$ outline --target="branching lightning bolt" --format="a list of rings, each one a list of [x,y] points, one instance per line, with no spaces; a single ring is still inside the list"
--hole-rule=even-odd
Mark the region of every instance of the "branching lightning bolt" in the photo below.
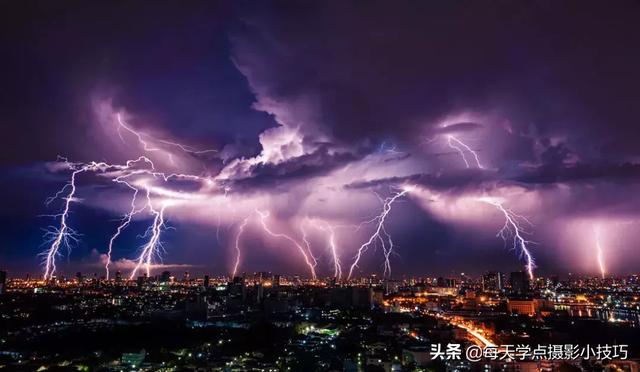
[[[325,223],[323,227],[319,227],[329,233],[328,242],[331,252],[334,264],[334,277],[341,281],[343,275],[342,271],[341,262],[337,250],[335,239],[335,232],[334,228],[330,225]]]
[[[118,112],[117,117],[118,126],[117,131],[119,136],[122,141],[125,142],[121,134],[121,130],[123,129],[136,137],[139,144],[141,144],[143,149],[148,152],[160,151],[160,148],[152,144],[150,140],[145,139],[145,135],[133,129],[129,124],[124,121]],[[156,140],[156,142],[166,145],[175,147],[186,153],[194,155],[199,155],[218,151],[214,149],[197,150],[191,147],[176,142],[165,140]],[[170,152],[169,155],[168,153],[169,159],[173,164],[173,158]]]
[[[335,239],[335,231],[333,227],[327,224],[324,228],[329,233],[328,242],[331,251],[334,264],[334,276],[338,281],[342,279],[342,275],[343,275],[342,271],[341,262],[338,255],[337,250]]]
[[[304,258],[305,263],[309,267],[312,277],[314,280],[317,278],[314,265],[312,261],[309,256],[305,250],[305,248],[294,239],[286,234],[273,232],[268,226],[266,221],[270,214],[268,211],[264,212],[256,209],[256,212],[259,216],[261,225],[266,233],[273,237],[280,238],[287,240],[293,244],[300,252]]]
[[[176,174],[167,174],[156,171],[153,163],[149,158],[142,156],[134,160],[128,160],[125,165],[117,164],[109,164],[102,162],[91,162],[86,164],[69,162],[65,159],[61,158],[72,171],[70,181],[66,184],[52,197],[46,200],[47,204],[60,197],[67,191],[62,212],[51,217],[60,218],[60,227],[51,227],[45,235],[45,242],[50,243],[49,247],[44,253],[44,278],[50,281],[56,270],[55,260],[61,247],[70,248],[71,241],[78,241],[77,234],[69,225],[68,219],[72,202],[75,200],[77,176],[84,172],[101,172],[110,177],[110,172],[114,172],[118,175],[112,181],[125,185],[133,191],[130,210],[124,216],[114,234],[109,240],[105,268],[107,279],[110,273],[109,269],[114,242],[130,223],[133,216],[148,208],[154,219],[145,236],[151,236],[149,241],[144,247],[132,276],[132,278],[143,263],[149,271],[152,259],[156,254],[161,245],[159,238],[160,233],[164,228],[164,211],[169,203],[164,201],[161,210],[154,209],[151,198],[151,191],[146,182],[131,182],[129,178],[135,176],[144,176],[162,179],[166,181],[173,178],[182,179],[191,179],[201,181],[208,181],[208,179],[194,175]],[[141,189],[145,190],[146,202],[143,206],[137,207],[138,196]]]
[[[106,279],[109,280],[110,276],[109,266],[110,266],[112,257],[113,245],[115,241],[126,227],[130,224],[132,219],[134,215],[141,212],[145,208],[136,209],[136,202],[139,189],[135,188],[125,181],[116,179],[116,182],[120,182],[126,184],[130,188],[134,190],[134,193],[131,200],[131,208],[129,212],[122,218],[120,223],[114,235],[110,239],[108,245],[107,257],[107,261],[105,264]]]
[[[74,199],[76,188],[76,176],[81,173],[87,170],[86,166],[72,172],[70,180],[53,198],[59,197],[67,188],[71,188],[67,195],[64,199],[64,206],[62,212],[54,217],[60,217],[60,227],[51,227],[45,234],[46,241],[51,243],[49,249],[44,253],[45,257],[45,263],[44,279],[48,280],[52,279],[56,269],[55,259],[59,253],[59,249],[63,246],[70,247],[70,241],[78,241],[77,232],[68,226],[68,219],[71,203]],[[52,202],[53,199],[49,198],[47,204]],[[66,163],[71,167],[74,167],[70,163]]]
[[[63,201],[62,212],[52,216],[59,219],[59,227],[51,227],[44,236],[49,246],[44,253],[44,279],[52,279],[56,271],[56,259],[62,247],[69,249],[72,242],[78,240],[78,234],[69,226],[69,216],[72,202],[76,201],[77,176],[84,172],[101,172],[112,180],[127,187],[133,192],[127,213],[122,217],[116,230],[109,240],[107,248],[106,277],[109,278],[114,244],[136,215],[147,210],[153,220],[143,237],[148,239],[142,247],[131,275],[131,280],[143,269],[149,275],[154,259],[162,248],[161,233],[166,229],[165,210],[172,205],[171,199],[178,199],[180,192],[146,183],[150,180],[186,179],[211,184],[218,179],[190,174],[173,173],[167,174],[157,170],[150,158],[142,156],[135,160],[130,160],[123,165],[92,162],[88,163],[66,163],[71,171],[70,179],[47,203],[59,198]],[[347,280],[351,279],[363,253],[373,246],[381,246],[384,257],[384,276],[391,276],[390,258],[395,245],[385,225],[386,220],[395,202],[411,191],[411,187],[404,187],[385,198],[380,198],[382,209],[381,213],[359,226],[371,224],[376,227],[371,236],[360,246],[348,272]],[[526,268],[531,279],[536,266],[528,246],[531,242],[522,235],[527,233],[522,227],[523,223],[530,223],[527,219],[504,207],[502,201],[494,198],[484,197],[477,200],[493,206],[505,216],[504,226],[496,233],[506,242],[513,240],[513,246],[526,261]],[[119,113],[117,131],[123,141],[121,132],[126,131],[137,139],[138,147],[146,152],[163,151],[172,159],[168,146],[193,155],[208,153],[217,150],[198,150],[179,143],[157,139],[136,130],[125,122]],[[267,223],[271,212],[256,210],[263,230],[272,237],[287,240],[298,249],[310,271],[312,278],[316,279],[317,258],[313,254],[303,222],[300,226],[301,241],[289,235],[271,230]],[[332,255],[335,277],[341,280],[343,273],[336,243],[334,227],[323,221],[313,221],[313,226],[327,234],[327,243]],[[453,135],[447,135],[447,145],[458,152],[467,168],[474,167],[484,169],[476,152]],[[241,238],[252,214],[244,219],[238,228],[235,239],[236,258],[233,268],[233,277],[237,274],[241,258]],[[596,243],[598,263],[603,278],[605,274],[603,253],[598,230],[596,230]],[[219,239],[220,215],[218,213],[218,225],[215,236]],[[152,194],[169,200],[152,200]],[[383,143],[380,150],[394,152],[395,148],[388,150]],[[143,176],[143,180],[130,180],[134,176]],[[116,176],[105,173],[112,170]],[[147,167],[140,170],[139,163]]]
[[[152,224],[144,235],[145,236],[151,235],[148,241],[143,247],[135,267],[131,273],[130,278],[131,280],[135,278],[138,271],[144,266],[148,277],[150,274],[150,270],[153,259],[158,253],[158,249],[162,248],[162,243],[160,240],[160,236],[162,231],[165,227],[164,213],[169,204],[168,202],[163,202],[159,209],[155,209],[152,205],[152,203],[148,192],[147,195],[147,205],[154,216]]]
[[[385,258],[384,267],[384,275],[391,275],[391,268],[389,258],[393,250],[393,242],[390,236],[385,229],[384,224],[387,217],[392,208],[393,203],[411,190],[409,187],[406,187],[391,196],[381,200],[383,203],[383,208],[381,213],[372,219],[361,224],[360,226],[371,223],[376,223],[376,228],[368,240],[359,247],[354,261],[350,267],[347,280],[350,280],[353,274],[354,269],[357,267],[363,253],[367,251],[369,247],[377,241],[381,244]]]
[[[78,235],[69,225],[68,221],[71,205],[74,200],[76,191],[76,176],[81,173],[91,171],[101,171],[105,173],[109,170],[117,173],[113,181],[126,186],[133,191],[129,210],[121,220],[114,234],[110,237],[107,248],[107,261],[105,265],[106,277],[109,278],[114,242],[130,224],[133,216],[147,209],[153,217],[153,222],[143,237],[150,237],[137,260],[138,263],[131,274],[132,278],[143,265],[149,273],[152,260],[162,246],[160,239],[160,233],[165,228],[164,221],[164,212],[169,203],[164,202],[159,210],[154,208],[151,198],[151,186],[144,182],[140,183],[128,180],[133,176],[144,176],[167,181],[171,179],[184,179],[197,181],[212,185],[212,179],[191,174],[172,173],[168,174],[157,171],[154,164],[148,157],[141,156],[137,159],[128,161],[123,165],[92,162],[84,164],[80,163],[71,163],[61,157],[72,171],[71,178],[53,197],[47,199],[46,205],[63,195],[64,205],[61,213],[51,217],[60,218],[60,227],[50,227],[45,234],[45,243],[50,243],[49,247],[44,253],[44,279],[51,279],[56,271],[55,261],[61,247],[66,247],[70,250],[70,242],[78,240]],[[123,120],[119,112],[116,116],[118,137],[125,142],[121,131],[125,131],[134,136],[142,149],[146,152],[165,151],[173,164],[173,158],[172,153],[162,149],[168,146],[174,147],[185,153],[192,155],[199,155],[217,151],[212,149],[200,150],[172,141],[155,139],[136,130]],[[156,189],[154,193],[164,192],[159,196],[171,198],[178,194],[168,190]],[[144,189],[146,196],[146,201],[142,207],[137,207],[139,194]],[[141,164],[145,165],[144,169],[137,168]]]
[[[329,248],[332,258],[334,269],[334,276],[337,280],[341,280],[343,275],[342,270],[341,263],[338,252],[335,235],[335,231],[334,227],[325,221],[322,220],[310,219],[305,220],[315,228],[327,234],[327,244]]]
[[[70,241],[78,241],[78,234],[68,225],[68,220],[71,204],[75,199],[75,194],[77,190],[76,183],[76,179],[79,174],[90,171],[100,171],[104,173],[108,170],[116,170],[121,171],[129,169],[135,163],[141,160],[141,158],[134,161],[128,161],[126,165],[115,165],[102,162],[92,162],[85,164],[71,163],[64,158],[58,158],[64,161],[67,167],[72,170],[71,176],[69,182],[62,187],[54,196],[46,200],[47,205],[57,198],[62,196],[68,188],[69,191],[64,199],[64,205],[61,213],[51,216],[56,218],[60,217],[60,223],[59,227],[49,227],[49,229],[45,234],[45,243],[51,243],[49,247],[43,254],[45,257],[44,264],[45,268],[44,273],[44,280],[51,280],[56,270],[55,258],[59,255],[59,249],[63,246],[70,250]]]
[[[135,266],[130,275],[132,280],[142,269],[149,275],[153,260],[162,248],[161,233],[167,228],[165,224],[165,212],[175,199],[180,200],[187,194],[156,186],[152,183],[153,179],[168,181],[172,179],[181,179],[197,181],[209,186],[213,185],[217,178],[203,177],[192,174],[173,173],[169,174],[157,170],[151,159],[142,155],[138,159],[127,161],[125,165],[117,165],[92,162],[87,164],[66,162],[72,171],[71,180],[51,198],[47,202],[63,197],[64,205],[62,213],[52,216],[60,219],[60,227],[53,227],[45,236],[50,246],[43,254],[45,258],[44,269],[45,278],[50,279],[56,271],[55,260],[61,247],[65,246],[70,249],[70,242],[77,239],[77,234],[69,225],[68,220],[72,202],[75,200],[76,188],[76,176],[82,172],[95,171],[102,171],[105,176],[133,191],[128,211],[120,221],[115,231],[108,241],[105,267],[106,277],[109,278],[113,249],[116,241],[131,223],[134,216],[147,210],[152,217],[151,224],[142,237],[149,239],[142,247]],[[186,153],[193,154],[202,154],[216,150],[197,150],[179,143],[156,139],[136,130],[125,122],[120,114],[117,114],[117,131],[123,143],[122,130],[134,136],[142,150],[146,152],[165,151],[164,146],[173,146]],[[287,234],[272,232],[267,223],[269,212],[256,211],[260,218],[261,225],[266,233],[273,237],[285,239],[292,243],[301,253],[314,279],[316,279],[316,267],[318,262],[313,254],[303,226],[301,225],[303,245]],[[326,226],[330,234],[329,243],[334,259],[335,273],[339,277],[343,274],[336,250],[334,231],[330,226]],[[236,275],[240,261],[240,239],[249,218],[248,216],[240,226],[236,240],[236,249],[237,255],[233,271]],[[152,194],[161,197],[160,204],[152,199]],[[219,236],[219,220],[216,236]],[[225,197],[229,190],[225,187]],[[144,194],[144,202],[140,195]],[[140,164],[145,168],[139,169]],[[170,160],[173,160],[169,151]]]
[[[496,236],[501,237],[506,243],[510,238],[513,242],[513,249],[519,252],[521,256],[524,256],[526,263],[526,269],[530,280],[534,278],[535,261],[527,245],[534,243],[524,238],[523,235],[528,233],[522,227],[523,223],[532,225],[526,217],[519,215],[504,207],[502,200],[490,197],[481,197],[476,200],[493,206],[504,215],[505,220],[505,224],[498,232]]]
[[[311,245],[308,239],[306,231],[304,227],[304,224],[300,224],[300,228],[302,236],[302,239],[306,248],[307,253],[310,258],[310,263],[313,268],[313,272],[317,266],[317,260],[313,254],[311,250]]]
[[[156,147],[155,147],[150,144],[144,139],[142,134],[136,131],[132,128],[122,119],[120,114],[118,112],[117,116],[117,120],[119,125],[117,129],[120,138],[125,144],[125,141],[120,132],[121,128],[125,130],[135,136],[140,144],[141,144],[144,150],[148,152],[157,151],[161,149]]]
[[[461,156],[463,161],[468,169],[470,168],[470,164],[465,155],[465,151],[470,153],[475,161],[477,168],[484,169],[480,162],[478,154],[467,145],[453,135],[447,135],[447,140],[448,146],[457,151],[458,151]]]

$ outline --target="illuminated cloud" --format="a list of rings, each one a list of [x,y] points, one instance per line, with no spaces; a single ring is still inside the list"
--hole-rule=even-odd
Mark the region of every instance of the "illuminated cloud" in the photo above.
[[[144,43],[113,45],[111,29],[95,33],[98,59],[81,66],[97,66],[85,76],[74,69],[63,71],[52,92],[49,86],[28,86],[30,93],[45,89],[42,110],[24,109],[9,120],[26,124],[7,129],[19,138],[8,161],[14,165],[1,184],[3,195],[27,195],[11,186],[16,178],[44,188],[36,197],[44,199],[62,188],[71,172],[67,163],[54,161],[56,153],[67,157],[78,168],[95,161],[121,166],[78,174],[76,194],[68,201],[66,188],[44,213],[58,215],[60,206],[71,202],[70,227],[83,226],[83,217],[104,228],[87,236],[103,255],[122,218],[134,208],[143,208],[117,239],[112,264],[133,259],[150,237],[139,238],[163,205],[168,229],[176,226],[164,249],[189,252],[177,257],[198,262],[207,250],[220,254],[206,263],[228,262],[225,273],[258,266],[274,255],[298,272],[310,271],[295,243],[269,239],[257,224],[256,210],[269,213],[270,226],[304,247],[300,226],[307,221],[323,221],[323,229],[307,227],[312,250],[318,253],[318,275],[337,274],[336,256],[346,277],[359,249],[377,230],[353,228],[385,211],[385,199],[411,186],[386,219],[381,237],[393,236],[395,255],[385,256],[409,272],[442,268],[438,256],[452,260],[477,248],[493,259],[468,260],[473,270],[496,269],[493,258],[504,255],[509,269],[522,268],[522,262],[504,251],[495,234],[504,224],[505,214],[485,200],[500,200],[504,207],[531,220],[538,271],[560,268],[593,269],[575,245],[593,244],[563,233],[565,227],[585,237],[585,228],[572,228],[575,221],[596,219],[603,224],[603,237],[610,238],[608,220],[637,219],[640,206],[635,197],[640,180],[638,140],[640,132],[633,118],[640,117],[637,101],[638,36],[634,13],[612,8],[575,14],[570,6],[554,5],[554,13],[537,4],[524,14],[517,5],[507,4],[491,9],[479,3],[463,10],[455,4],[401,3],[392,10],[377,2],[363,9],[354,3],[327,2],[310,5],[284,4],[234,7],[224,26],[198,17],[176,33],[153,32],[155,45],[214,26],[213,41],[187,37],[179,56],[173,48],[152,48]],[[379,239],[361,263],[362,273],[390,271]],[[57,54],[83,33],[73,26],[54,34],[44,56]],[[213,241],[182,246],[180,232],[185,225],[216,232]],[[7,198],[7,208],[35,216],[34,196]],[[638,260],[617,261],[607,256],[607,271],[629,271]],[[241,262],[235,265],[235,232],[245,219]],[[591,35],[600,31],[591,48],[573,48],[575,35]],[[76,77],[86,83],[67,88],[82,98],[76,101],[56,92]],[[632,231],[619,232],[620,245],[606,243],[612,251],[632,242]],[[605,74],[588,50],[599,50],[612,74]],[[22,78],[9,91],[17,91],[33,79]],[[37,223],[60,227],[60,217]],[[321,250],[334,236],[336,251]],[[139,30],[155,29],[144,20]],[[127,160],[148,159],[129,166]],[[209,41],[220,49],[207,51]],[[58,113],[57,107],[72,107]]]

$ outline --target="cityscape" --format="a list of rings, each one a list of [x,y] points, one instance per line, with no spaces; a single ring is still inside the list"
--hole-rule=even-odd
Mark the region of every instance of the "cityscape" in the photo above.
[[[222,277],[191,277],[189,272],[175,273],[165,271],[153,277],[143,275],[131,281],[117,272],[112,279],[79,273],[69,278],[57,277],[48,281],[32,278],[7,278],[3,271],[0,304],[2,312],[1,366],[10,371],[57,370],[101,371],[180,371],[184,370],[259,371],[333,370],[338,371],[428,371],[432,370],[471,371],[637,370],[639,365],[640,340],[637,336],[640,325],[640,279],[638,275],[605,278],[584,276],[540,277],[531,282],[525,272],[489,272],[474,278],[462,273],[455,277],[420,277],[391,280],[373,275],[339,283],[336,278],[308,279],[264,272],[246,273],[233,279]],[[475,364],[464,358],[438,358],[433,345],[460,345],[462,350],[471,345],[485,348],[484,358]],[[549,345],[560,345],[559,353],[547,349]],[[592,345],[591,356],[580,345]],[[487,347],[497,350],[493,357],[486,353]],[[509,349],[513,349],[505,358],[499,353]]]
[[[464,372],[640,372],[640,95],[640,4],[637,0],[593,1],[400,0],[128,1],[10,1],[0,11],[0,69],[3,73],[0,108],[0,371],[40,371]]]

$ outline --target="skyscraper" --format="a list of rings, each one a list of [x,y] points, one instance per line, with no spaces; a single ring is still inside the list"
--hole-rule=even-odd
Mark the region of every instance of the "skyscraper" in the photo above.
[[[526,273],[522,271],[519,271],[510,273],[510,284],[512,292],[519,294],[525,294],[529,292],[530,285],[528,277]]]
[[[492,291],[497,292],[503,290],[505,285],[505,277],[504,273],[498,272],[487,272],[482,278],[483,291]]]
[[[6,290],[6,271],[0,271],[0,294],[3,294]]]
[[[160,282],[167,283],[171,280],[170,279],[171,273],[168,271],[163,271],[160,277]]]

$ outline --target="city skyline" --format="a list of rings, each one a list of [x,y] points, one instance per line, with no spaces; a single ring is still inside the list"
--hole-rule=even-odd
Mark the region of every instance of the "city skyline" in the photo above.
[[[34,279],[5,279],[0,270],[0,309],[4,312],[2,361],[6,367],[44,370],[61,368],[101,370],[168,371],[205,369],[286,371],[290,370],[407,371],[474,369],[479,362],[484,370],[508,371],[564,369],[590,371],[606,369],[633,370],[638,366],[637,328],[640,323],[639,275],[620,278],[537,278],[532,282],[524,270],[510,273],[488,272],[480,278],[414,278],[403,280],[388,280],[373,276],[341,283],[333,279],[313,280],[264,272],[234,278],[179,276],[166,271],[155,277],[140,276],[134,280],[119,275],[107,281],[79,274],[72,278],[50,280]],[[45,342],[53,336],[66,342]]]
[[[635,24],[639,5],[623,1],[609,7],[587,3],[578,14],[570,4],[534,4],[525,10],[518,4],[399,4],[391,10],[377,2],[363,9],[355,3],[324,2],[307,6],[268,3],[253,7],[223,2],[188,8],[165,4],[152,9],[131,3],[124,12],[110,4],[82,4],[73,13],[57,12],[65,6],[50,3],[34,14],[29,4],[17,6],[3,26],[7,55],[0,64],[10,74],[2,103],[6,128],[0,174],[0,192],[7,198],[0,208],[0,270],[51,278],[59,273],[94,272],[107,277],[118,271],[131,278],[166,270],[225,275],[264,270],[316,277],[354,278],[374,274],[395,279],[410,275],[525,271],[528,276],[577,273],[604,277],[637,273],[640,262],[638,247],[640,159],[637,97],[640,31]],[[61,16],[68,28],[55,26]]]

